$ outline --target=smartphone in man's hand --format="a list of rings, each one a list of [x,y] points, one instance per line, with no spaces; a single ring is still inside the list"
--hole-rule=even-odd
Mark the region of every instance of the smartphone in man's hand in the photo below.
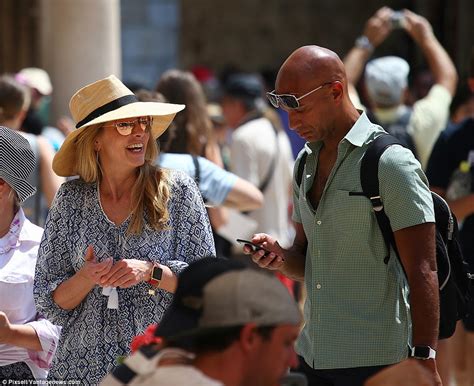
[[[258,250],[262,250],[266,252],[266,254],[271,253],[260,245],[248,240],[242,239],[236,239],[237,242],[241,244],[249,246],[252,250],[253,253],[257,252]]]

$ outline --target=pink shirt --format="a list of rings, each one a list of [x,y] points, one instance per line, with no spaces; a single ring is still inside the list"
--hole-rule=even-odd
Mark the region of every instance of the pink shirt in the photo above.
[[[61,328],[51,323],[37,314],[33,296],[33,284],[38,248],[43,233],[43,229],[33,224],[26,218],[21,207],[12,222],[9,233],[0,239],[0,310],[6,314],[11,324],[27,324],[34,328],[39,338],[43,350],[38,352],[11,345],[0,344],[0,367],[18,362],[24,362],[28,365],[36,379],[42,379],[46,378],[49,367],[58,344]]]

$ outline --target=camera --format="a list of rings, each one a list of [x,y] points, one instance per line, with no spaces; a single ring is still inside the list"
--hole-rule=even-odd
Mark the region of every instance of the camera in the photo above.
[[[392,28],[394,29],[398,29],[403,28],[405,20],[404,19],[404,15],[402,11],[394,11],[391,16],[390,21],[391,19]]]

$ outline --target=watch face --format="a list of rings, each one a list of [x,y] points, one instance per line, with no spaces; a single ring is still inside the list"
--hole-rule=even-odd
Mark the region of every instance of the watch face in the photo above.
[[[152,280],[158,280],[158,281],[162,279],[162,275],[163,271],[162,268],[158,267],[159,266],[154,266],[152,271],[152,275],[151,276]]]
[[[429,346],[414,346],[412,350],[412,356],[415,358],[426,359],[428,359],[433,356],[430,355],[432,350]]]
[[[427,347],[416,347],[415,346],[414,351],[415,356],[424,357],[428,357],[429,355],[429,348]]]

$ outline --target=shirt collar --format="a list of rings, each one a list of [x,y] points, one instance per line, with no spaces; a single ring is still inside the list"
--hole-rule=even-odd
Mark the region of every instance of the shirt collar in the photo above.
[[[340,143],[349,142],[355,146],[360,147],[366,143],[370,136],[372,132],[372,128],[373,124],[368,118],[365,112],[359,109],[360,116],[349,131],[344,137]],[[304,146],[307,153],[309,154],[318,152],[322,146],[322,141],[315,142],[306,142]]]
[[[345,136],[342,141],[347,141],[355,146],[360,147],[366,143],[370,136],[372,132],[372,124],[364,111],[358,110],[360,114],[359,118],[357,120],[349,131]]]
[[[407,112],[408,107],[404,105],[400,105],[395,107],[389,108],[374,108],[372,112],[378,122],[389,124],[396,122],[399,118]]]

